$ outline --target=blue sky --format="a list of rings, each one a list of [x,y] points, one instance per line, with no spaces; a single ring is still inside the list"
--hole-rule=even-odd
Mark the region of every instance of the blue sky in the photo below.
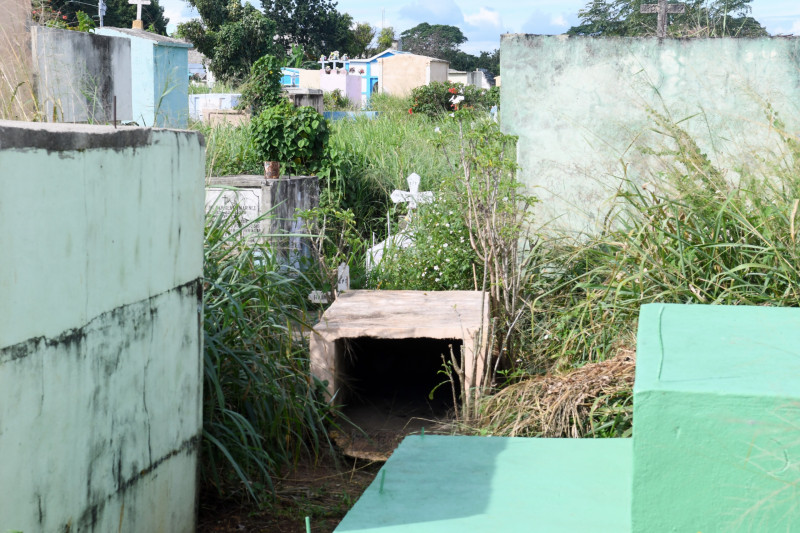
[[[474,53],[483,50],[490,51],[499,47],[499,36],[503,33],[559,34],[578,22],[577,13],[589,0],[384,0],[380,3],[373,0],[339,0],[337,10],[351,14],[357,22],[367,22],[379,28],[384,24],[393,27],[399,33],[422,22],[433,24],[448,24],[460,27],[469,40],[461,47],[465,52]],[[752,0],[753,16],[763,24],[772,35],[780,33],[800,35],[800,0]],[[176,23],[192,18],[193,14],[185,0],[160,0],[170,21],[170,32]],[[260,7],[257,0],[251,2]]]

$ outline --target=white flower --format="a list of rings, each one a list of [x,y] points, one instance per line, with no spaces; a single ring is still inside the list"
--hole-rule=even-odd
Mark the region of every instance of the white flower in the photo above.
[[[445,227],[449,227],[448,228],[451,226],[449,225],[451,224],[447,223],[446,222]]]
[[[435,282],[439,282],[440,280],[441,279],[437,277],[436,279],[435,277]]]
[[[438,265],[434,265],[433,268],[436,271],[440,270],[439,269]]]
[[[454,113],[450,113],[449,116],[452,118],[454,118]]]
[[[444,243],[443,246],[445,248],[447,248],[449,246],[448,243]]]
[[[434,133],[441,133],[440,127],[436,127],[434,131],[436,132]]]

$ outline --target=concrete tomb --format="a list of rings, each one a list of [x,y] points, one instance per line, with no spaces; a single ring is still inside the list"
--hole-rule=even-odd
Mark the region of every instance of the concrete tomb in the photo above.
[[[241,221],[244,225],[266,214],[259,222],[251,225],[245,229],[244,233],[254,238],[266,238],[273,244],[280,255],[293,261],[309,254],[305,240],[301,235],[307,233],[306,222],[296,216],[296,210],[308,210],[319,206],[319,182],[317,176],[281,176],[278,180],[269,179],[256,175],[241,175],[208,178],[206,194],[206,210],[219,209],[226,215],[235,209],[241,217]]]
[[[202,356],[203,196],[204,156],[202,137],[198,133],[103,126],[0,122],[0,182],[3,192],[0,225],[4,230],[0,262],[0,300],[5,311],[0,326],[0,477],[0,530],[32,532],[194,532],[195,528],[198,465],[202,435]]]

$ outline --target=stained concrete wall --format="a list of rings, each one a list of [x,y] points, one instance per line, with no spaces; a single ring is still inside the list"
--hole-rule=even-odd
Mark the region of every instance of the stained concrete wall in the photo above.
[[[152,126],[176,128],[187,128],[189,115],[188,92],[189,77],[188,62],[188,51],[191,45],[179,40],[136,29],[104,27],[96,29],[97,34],[127,38],[131,43],[131,66],[136,74],[133,78],[131,88],[133,121],[142,126]]]
[[[306,222],[295,215],[297,210],[309,210],[319,206],[319,179],[315,176],[282,176],[278,179],[266,179],[262,176],[252,175],[209,177],[206,195],[206,210],[219,209],[227,214],[234,209],[238,209],[243,222],[248,222],[263,215],[268,215],[257,224],[253,224],[242,232],[252,237],[266,236],[278,254],[292,263],[296,263],[300,256],[309,257],[308,239],[301,236],[308,233]],[[279,235],[294,235],[291,237],[279,237]]]
[[[131,64],[130,43],[124,39],[33,25],[31,32],[38,101],[41,112],[47,121],[70,122],[110,123],[114,116],[114,97],[116,97],[116,116],[118,120],[132,120],[131,95]]]
[[[0,501],[0,529],[30,532],[194,532],[197,470],[202,421],[202,322],[201,317],[204,163],[202,138],[195,133],[129,128],[30,124],[0,121],[0,221],[2,250],[0,257],[0,298],[5,310],[0,326],[0,477],[4,487]]]
[[[32,55],[29,30],[31,11],[31,2],[23,0],[0,0],[0,12],[3,18],[0,27],[0,118],[16,120],[33,119],[36,113]]]
[[[501,69],[506,79],[501,96],[503,130],[519,136],[518,161],[522,168],[519,177],[541,201],[536,207],[537,223],[593,232],[601,225],[622,176],[643,181],[659,169],[658,158],[643,152],[641,146],[664,147],[664,137],[655,132],[648,108],[673,117],[695,138],[713,161],[723,165],[732,160],[742,160],[741,154],[755,155],[778,145],[765,115],[766,102],[772,103],[792,132],[800,125],[800,39],[791,38],[662,40],[646,38],[602,38],[518,35],[503,35],[501,43]]]

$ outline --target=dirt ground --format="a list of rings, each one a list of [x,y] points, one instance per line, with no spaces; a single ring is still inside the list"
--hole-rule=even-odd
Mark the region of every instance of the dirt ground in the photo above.
[[[342,457],[336,462],[332,457],[325,457],[317,464],[303,463],[284,478],[275,481],[277,502],[271,510],[260,509],[252,503],[220,502],[213,495],[201,494],[200,514],[197,533],[267,532],[272,533],[306,533],[305,516],[311,517],[311,532],[316,533],[331,533],[366,488],[372,482],[382,463]]]

